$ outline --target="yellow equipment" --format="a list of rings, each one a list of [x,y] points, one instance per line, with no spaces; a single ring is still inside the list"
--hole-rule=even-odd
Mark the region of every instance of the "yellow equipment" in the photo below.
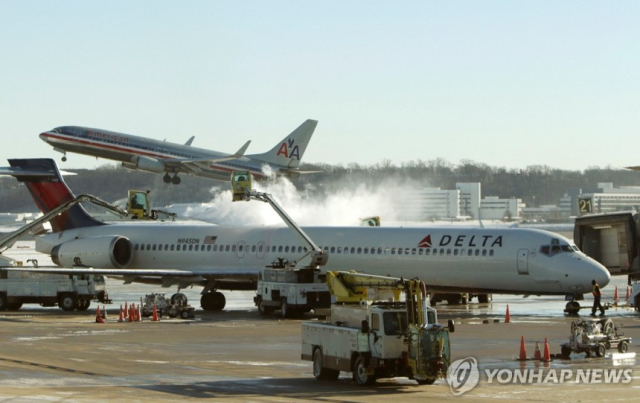
[[[249,198],[245,197],[246,194],[252,190],[252,184],[251,175],[249,171],[234,171],[231,176],[232,189],[233,193],[233,201],[240,201],[244,200],[249,201]]]
[[[133,190],[128,190],[128,198],[127,209],[132,219],[149,219],[151,213],[149,199],[149,191]]]

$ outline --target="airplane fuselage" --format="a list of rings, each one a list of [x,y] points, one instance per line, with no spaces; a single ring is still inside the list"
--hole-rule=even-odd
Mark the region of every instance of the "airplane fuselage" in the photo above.
[[[609,275],[604,267],[581,252],[564,237],[545,231],[529,229],[503,229],[440,227],[419,228],[355,227],[311,227],[303,229],[329,256],[328,264],[322,270],[354,270],[371,274],[410,278],[417,277],[424,281],[431,290],[452,290],[497,293],[548,295],[559,294],[578,294],[588,292],[593,278],[603,287],[609,282]],[[297,261],[305,254],[305,250],[291,230],[283,227],[241,227],[231,228],[216,226],[167,223],[134,224],[126,223],[74,229],[37,238],[37,250],[49,254],[55,245],[79,238],[109,235],[117,235],[127,237],[132,244],[133,256],[128,269],[168,269],[212,272],[217,268],[244,268],[257,270],[280,258]],[[303,265],[306,261],[300,260],[298,266]]]
[[[218,159],[227,156],[222,153],[200,148],[105,130],[92,128],[73,126],[64,126],[40,134],[40,138],[52,146],[58,151],[75,153],[118,161],[131,168],[145,170],[152,172],[178,172],[168,167],[148,165],[150,169],[142,169],[129,164],[136,164],[139,158],[147,158],[150,165],[155,160],[160,161],[176,159]],[[235,170],[248,170],[257,178],[264,177],[263,168],[265,164],[275,171],[280,167],[247,156],[239,159],[208,164],[208,169],[203,170],[197,175],[219,180],[228,181],[231,173]]]

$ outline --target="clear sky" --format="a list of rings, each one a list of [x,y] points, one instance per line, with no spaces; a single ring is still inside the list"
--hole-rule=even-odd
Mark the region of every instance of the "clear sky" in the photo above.
[[[248,139],[253,140],[247,154],[264,152],[309,117],[320,121],[303,161],[371,165],[387,159],[399,166],[402,162],[442,158],[454,164],[467,160],[511,168],[539,165],[575,170],[592,167],[640,165],[640,1],[98,1],[0,1],[0,157],[61,157],[37,137],[40,132],[62,125],[84,125],[181,143],[196,134],[194,146],[233,153]],[[106,161],[72,154],[64,168],[92,168]]]

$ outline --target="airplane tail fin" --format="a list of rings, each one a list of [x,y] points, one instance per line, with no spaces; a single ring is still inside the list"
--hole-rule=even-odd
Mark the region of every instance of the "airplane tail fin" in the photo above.
[[[74,199],[75,197],[64,181],[53,159],[8,159],[10,166],[20,171],[20,175],[14,175],[19,182],[24,182],[41,212],[46,213],[70,200]],[[66,230],[90,226],[103,225],[104,223],[91,217],[79,203],[50,221],[54,233]],[[29,176],[29,172],[33,172],[33,176]]]
[[[279,142],[268,152],[261,154],[248,155],[248,157],[284,167],[289,168],[297,168],[299,165],[308,144],[317,125],[318,121],[309,119],[303,123],[289,135]]]

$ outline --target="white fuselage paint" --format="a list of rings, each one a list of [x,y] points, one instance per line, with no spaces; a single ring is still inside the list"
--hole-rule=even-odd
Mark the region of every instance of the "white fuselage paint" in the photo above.
[[[602,286],[608,284],[610,277],[608,271],[600,264],[579,251],[566,251],[549,255],[540,252],[555,240],[561,245],[572,245],[568,239],[550,232],[530,229],[500,229],[445,227],[407,228],[367,227],[310,227],[304,229],[317,245],[329,252],[329,260],[323,270],[354,270],[371,274],[410,278],[419,277],[433,290],[450,290],[521,294],[564,294],[589,292],[593,278]],[[217,269],[260,269],[279,258],[297,261],[305,252],[299,253],[299,238],[287,227],[240,227],[230,228],[218,226],[168,223],[126,223],[81,228],[39,237],[37,241],[37,250],[49,254],[53,246],[79,238],[102,235],[120,235],[128,238],[134,246],[133,259],[129,268],[154,270],[167,269],[213,272]],[[297,266],[307,263],[302,259]]]

